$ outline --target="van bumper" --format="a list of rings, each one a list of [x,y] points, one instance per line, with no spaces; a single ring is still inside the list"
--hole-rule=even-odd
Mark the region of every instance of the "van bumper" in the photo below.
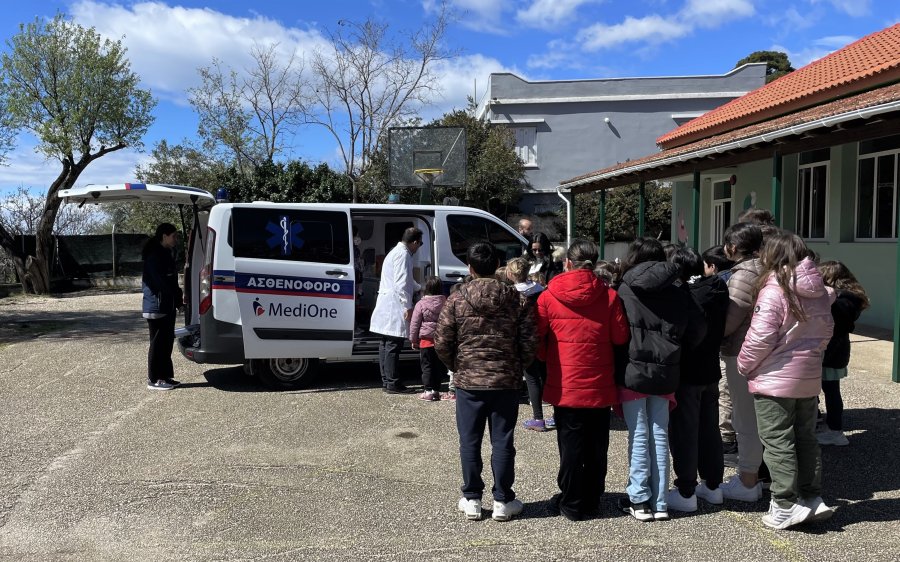
[[[200,324],[194,324],[176,330],[176,338],[180,351],[184,357],[196,363],[205,364],[221,364],[228,365],[243,364],[245,360],[241,326],[216,320],[211,313],[207,312],[201,318]]]

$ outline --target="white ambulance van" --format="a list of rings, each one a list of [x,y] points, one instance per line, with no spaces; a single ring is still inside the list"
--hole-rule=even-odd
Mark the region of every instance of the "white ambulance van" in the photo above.
[[[148,184],[121,184],[113,185],[90,185],[61,191],[59,196],[68,202],[80,204],[141,201],[174,204],[193,215],[196,228],[186,234],[185,295],[185,327],[175,331],[182,354],[193,362],[215,364],[243,364],[269,388],[290,389],[306,386],[326,361],[377,360],[379,336],[367,330],[376,299],[382,262],[386,254],[398,243],[405,229],[413,225],[423,231],[423,245],[414,256],[414,276],[421,286],[426,276],[437,275],[447,288],[469,274],[464,255],[472,242],[488,240],[499,249],[501,264],[521,254],[525,241],[516,231],[493,215],[478,209],[456,206],[275,203],[218,203],[208,191],[192,187]],[[354,229],[360,239],[358,259],[354,247]],[[362,283],[357,283],[355,265],[362,268]]]

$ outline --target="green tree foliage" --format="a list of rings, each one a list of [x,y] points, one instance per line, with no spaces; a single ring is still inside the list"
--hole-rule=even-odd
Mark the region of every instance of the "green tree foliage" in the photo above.
[[[239,172],[235,167],[229,168],[223,175],[221,185],[229,189],[231,200],[237,202],[245,202],[261,200],[276,202],[351,202],[352,190],[350,180],[343,174],[333,171],[324,163],[314,167],[305,162],[297,160],[286,164],[269,161],[254,167],[253,173],[248,176]]]
[[[634,239],[637,235],[639,204],[639,187],[636,183],[612,189],[607,192],[606,207],[606,241],[625,241]],[[646,204],[645,217],[645,235],[666,240],[671,237],[671,189],[667,185],[649,181],[645,187]],[[600,192],[576,195],[575,207],[576,223],[576,235],[599,242],[599,206]]]
[[[756,51],[736,63],[735,68],[751,63],[759,63],[763,62],[767,64],[766,73],[766,84],[774,80],[795,70],[792,66],[786,53],[777,51]]]
[[[34,256],[23,255],[6,231],[0,226],[0,243],[13,257],[17,271],[27,290],[42,293],[50,292],[48,260],[52,250],[52,231],[61,202],[57,195],[60,190],[72,187],[87,166],[104,155],[128,147],[137,148],[153,119],[151,112],[156,103],[149,91],[138,88],[139,78],[131,69],[121,42],[104,39],[93,28],[87,29],[58,14],[53,20],[38,19],[20,27],[20,32],[7,41],[8,51],[2,55],[2,104],[7,107],[6,121],[11,128],[27,131],[38,139],[37,150],[49,158],[60,162],[61,170],[48,189],[42,215],[36,230],[37,248]]]

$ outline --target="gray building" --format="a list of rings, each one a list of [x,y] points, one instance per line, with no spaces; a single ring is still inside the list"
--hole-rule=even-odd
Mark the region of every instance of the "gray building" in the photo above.
[[[490,74],[488,91],[479,104],[477,117],[514,128],[516,149],[526,166],[530,188],[523,193],[520,208],[525,214],[557,210],[562,202],[555,192],[560,181],[658,151],[655,140],[677,126],[764,85],[766,64],[759,63],[746,65],[721,75],[673,77],[622,78],[530,82],[510,73]]]

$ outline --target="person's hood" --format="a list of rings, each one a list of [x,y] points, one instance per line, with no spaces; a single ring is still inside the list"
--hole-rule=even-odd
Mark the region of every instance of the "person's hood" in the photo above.
[[[807,298],[814,298],[826,295],[827,293],[823,279],[815,263],[810,258],[806,258],[797,265],[793,282],[794,289],[799,296]]]
[[[518,292],[511,286],[489,277],[476,278],[464,284],[460,289],[463,299],[480,315],[495,315],[508,306],[510,299],[518,305],[519,299]]]
[[[523,296],[527,297],[537,295],[544,291],[544,288],[542,284],[529,280],[528,281],[514,284],[514,286],[519,293]]]
[[[625,273],[622,281],[634,290],[638,290],[646,292],[654,292],[662,290],[674,284],[681,274],[681,270],[680,266],[669,262],[644,262],[634,266]]]
[[[549,284],[547,290],[562,303],[573,308],[585,307],[595,302],[602,296],[607,285],[594,274],[593,270],[583,269],[576,269],[561,273],[554,277]]]

